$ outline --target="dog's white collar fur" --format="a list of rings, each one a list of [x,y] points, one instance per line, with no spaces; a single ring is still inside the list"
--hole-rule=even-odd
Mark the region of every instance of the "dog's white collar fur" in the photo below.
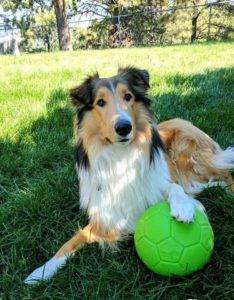
[[[103,226],[109,230],[116,230],[128,233],[134,232],[136,222],[147,207],[161,200],[165,197],[164,192],[170,180],[169,171],[162,150],[154,154],[154,161],[150,164],[148,156],[140,149],[131,145],[124,147],[121,145],[115,144],[107,147],[96,158],[91,164],[90,169],[79,168],[78,172],[80,179],[80,204],[82,208],[87,210],[91,221],[98,220]]]

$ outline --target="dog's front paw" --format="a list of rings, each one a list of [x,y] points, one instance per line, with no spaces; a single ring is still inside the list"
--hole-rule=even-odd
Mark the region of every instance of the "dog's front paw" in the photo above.
[[[193,221],[195,213],[195,209],[197,208],[203,210],[204,210],[204,208],[200,202],[188,196],[180,185],[174,183],[170,185],[168,192],[168,200],[170,204],[171,211],[171,215],[177,219],[178,221],[187,222],[187,223]]]
[[[195,205],[193,201],[188,198],[187,200],[171,201],[170,205],[171,209],[171,215],[179,221],[188,223],[189,222],[193,221],[195,212]]]
[[[35,284],[40,281],[45,280],[47,280],[53,277],[58,270],[60,268],[65,264],[67,257],[63,256],[65,257],[54,257],[48,261],[42,266],[34,270],[24,281],[24,283],[29,284]]]

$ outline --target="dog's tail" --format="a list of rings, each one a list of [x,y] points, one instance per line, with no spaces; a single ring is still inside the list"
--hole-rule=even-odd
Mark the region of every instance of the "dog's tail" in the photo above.
[[[222,150],[220,151],[216,154],[214,154],[212,161],[214,167],[219,170],[234,170],[234,147],[229,147],[225,150]]]

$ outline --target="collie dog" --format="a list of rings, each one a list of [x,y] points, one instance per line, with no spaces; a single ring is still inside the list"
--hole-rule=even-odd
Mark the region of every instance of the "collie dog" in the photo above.
[[[147,94],[149,87],[149,75],[147,71],[129,67],[119,70],[116,76],[108,78],[99,78],[98,74],[89,77],[79,86],[70,91],[71,101],[75,108],[76,162],[76,167],[80,182],[80,207],[88,212],[89,224],[74,235],[69,241],[65,243],[51,259],[34,271],[24,281],[29,284],[42,280],[51,278],[66,261],[70,257],[79,249],[86,244],[97,242],[113,244],[125,237],[134,233],[136,222],[144,211],[153,204],[165,199],[169,202],[171,215],[179,221],[184,222],[189,222],[193,221],[195,210],[204,208],[193,196],[207,187],[219,185],[229,186],[233,191],[232,180],[229,172],[234,166],[234,148],[229,148],[223,151],[209,136],[188,122],[180,119],[175,119],[164,122],[156,126],[150,106],[150,100]]]

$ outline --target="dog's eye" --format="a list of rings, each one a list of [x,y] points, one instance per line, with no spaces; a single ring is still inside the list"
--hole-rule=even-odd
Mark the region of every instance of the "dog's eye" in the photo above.
[[[97,102],[97,104],[98,106],[103,107],[106,103],[103,99],[99,99]]]
[[[128,93],[127,92],[124,96],[124,100],[126,101],[130,101],[132,99],[132,95]]]

